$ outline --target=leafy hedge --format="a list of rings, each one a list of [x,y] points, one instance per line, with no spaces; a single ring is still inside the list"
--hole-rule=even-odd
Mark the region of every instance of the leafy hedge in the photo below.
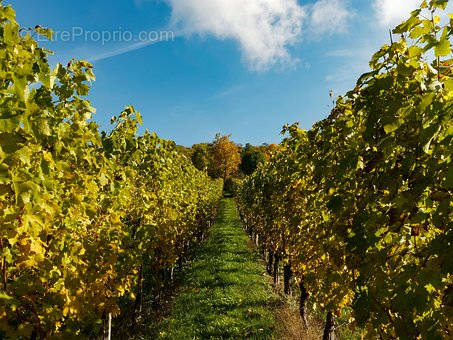
[[[407,20],[393,30],[402,39],[389,45],[384,45],[372,58],[370,64],[372,71],[361,76],[356,87],[338,100],[329,117],[305,131],[295,125],[284,127],[289,136],[282,143],[283,149],[243,182],[238,198],[241,215],[247,226],[258,238],[261,246],[291,268],[302,290],[301,309],[303,315],[308,292],[315,307],[327,313],[331,317],[352,309],[351,318],[361,325],[369,337],[385,339],[439,339],[453,337],[453,250],[452,209],[453,171],[452,163],[453,65],[451,45],[453,17],[443,27],[437,12],[446,8],[448,1],[425,1]],[[426,61],[434,57],[432,64]]]
[[[91,118],[95,111],[83,97],[87,95],[94,76],[91,65],[84,61],[70,61],[66,67],[58,64],[55,69],[50,69],[47,58],[50,52],[40,47],[32,37],[36,34],[51,37],[51,31],[40,27],[23,31],[16,22],[14,9],[0,5],[0,272],[0,328],[8,337],[55,338],[87,337],[100,332],[101,318],[108,313],[119,314],[118,299],[138,300],[145,263],[155,269],[171,267],[184,256],[190,243],[200,238],[214,218],[222,189],[222,181],[214,181],[193,167],[190,160],[175,151],[175,144],[147,132],[141,136],[136,133],[142,117],[131,107],[127,107],[119,116],[112,119],[113,129],[109,134],[100,134],[97,125]]]

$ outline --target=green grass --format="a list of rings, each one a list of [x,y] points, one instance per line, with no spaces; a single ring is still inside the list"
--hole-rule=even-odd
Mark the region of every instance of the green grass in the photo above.
[[[183,282],[172,305],[170,316],[162,321],[158,333],[159,339],[272,339],[276,323],[273,309],[279,304],[279,297],[273,291],[268,279],[264,274],[264,267],[258,255],[248,245],[248,237],[242,228],[233,198],[226,198],[222,200],[218,219],[205,243],[198,249],[193,262],[183,275]]]

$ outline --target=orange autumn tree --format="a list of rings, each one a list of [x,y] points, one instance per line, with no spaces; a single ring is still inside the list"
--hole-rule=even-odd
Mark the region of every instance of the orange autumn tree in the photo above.
[[[223,135],[217,134],[213,142],[211,150],[210,174],[214,177],[220,177],[224,179],[224,180],[233,175],[237,173],[241,159],[239,149],[234,142],[230,141],[231,135]]]

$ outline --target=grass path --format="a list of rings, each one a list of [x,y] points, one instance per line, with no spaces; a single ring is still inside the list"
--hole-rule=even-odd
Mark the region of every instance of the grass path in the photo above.
[[[241,225],[233,199],[227,198],[222,200],[218,219],[212,229],[209,237],[200,247],[191,266],[189,266],[183,276],[182,286],[179,290],[173,303],[170,316],[162,322],[159,334],[160,339],[271,339],[276,324],[275,317],[272,310],[279,304],[279,297],[273,292],[267,277],[264,275],[265,269],[257,254],[249,246],[249,240]]]

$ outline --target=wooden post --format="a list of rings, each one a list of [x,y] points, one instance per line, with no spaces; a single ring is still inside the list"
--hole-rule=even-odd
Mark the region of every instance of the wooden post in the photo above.
[[[330,311],[327,313],[325,327],[324,329],[323,340],[335,340],[335,332],[334,317],[332,312]]]
[[[109,313],[108,318],[108,340],[111,340],[111,329],[112,317],[111,313]]]
[[[307,300],[309,296],[309,295],[305,287],[303,277],[300,281],[299,285],[300,291],[299,310],[303,325],[305,329],[308,329],[307,313],[306,308]]]
[[[268,254],[267,271],[269,275],[272,275],[272,271],[273,257],[273,253],[270,249],[268,253]]]
[[[279,263],[280,259],[278,255],[274,255],[274,260],[273,277],[273,282],[276,287],[279,283]]]
[[[292,273],[291,266],[289,263],[284,266],[284,292],[286,295],[290,295],[291,293],[291,283]]]

